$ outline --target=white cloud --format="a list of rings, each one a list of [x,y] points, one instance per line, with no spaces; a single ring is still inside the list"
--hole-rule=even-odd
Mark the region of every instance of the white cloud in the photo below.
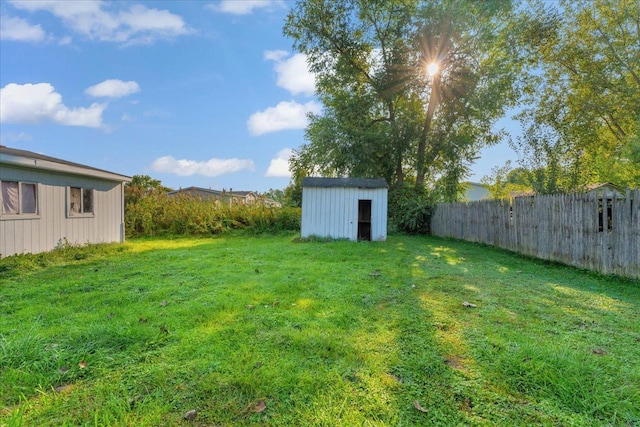
[[[264,59],[266,60],[279,61],[289,55],[289,52],[282,50],[273,50],[271,51],[265,51],[264,54]]]
[[[314,75],[310,72],[305,55],[298,53],[288,58],[288,52],[280,50],[274,51],[265,51],[264,56],[265,60],[271,60],[275,62],[274,69],[277,74],[277,85],[287,90],[294,95],[301,94],[311,96],[315,93],[315,80]]]
[[[281,0],[223,0],[218,3],[207,5],[208,8],[217,12],[230,13],[230,14],[239,15],[251,14],[255,9],[270,8],[273,6],[283,6],[284,2]]]
[[[30,141],[34,139],[31,135],[24,132],[17,133],[9,132],[10,133],[2,134],[0,141],[1,142],[5,143],[9,143],[25,141]]]
[[[88,107],[80,107],[71,109],[62,103],[62,96],[56,92],[53,86],[49,83],[27,84],[22,85],[11,83],[0,89],[0,123],[37,123],[45,121],[50,121],[62,125],[92,127],[96,128],[102,126],[102,114],[107,105],[95,103]]]
[[[291,177],[291,174],[289,170],[289,160],[293,153],[292,149],[288,148],[285,148],[278,152],[275,158],[271,160],[270,164],[265,174],[266,177]]]
[[[291,129],[301,129],[305,128],[308,122],[307,113],[320,114],[322,109],[321,105],[315,101],[311,101],[305,104],[300,104],[294,101],[287,102],[283,101],[276,106],[267,108],[265,111],[254,113],[248,119],[247,124],[250,134],[255,136],[277,131]]]
[[[166,10],[150,9],[142,5],[132,5],[125,9],[115,11],[105,10],[112,4],[96,0],[70,1],[20,1],[12,0],[12,4],[16,8],[33,12],[40,11],[48,11],[62,20],[67,27],[76,32],[93,39],[131,44],[151,43],[160,38],[170,38],[190,32],[181,16],[173,14]]]
[[[22,19],[17,17],[8,17],[2,16],[0,19],[0,39],[7,40],[33,42],[37,42],[45,40],[45,33],[40,25],[33,25]]]
[[[125,82],[121,80],[113,79],[109,79],[90,87],[85,90],[85,93],[93,97],[107,97],[116,98],[126,96],[140,91],[139,85],[134,81],[129,81]]]
[[[206,161],[183,160],[177,160],[172,156],[165,156],[157,159],[150,165],[151,169],[157,172],[174,174],[179,176],[204,175],[202,176],[212,177],[235,172],[246,169],[254,171],[254,161],[246,159],[217,159],[213,158]]]

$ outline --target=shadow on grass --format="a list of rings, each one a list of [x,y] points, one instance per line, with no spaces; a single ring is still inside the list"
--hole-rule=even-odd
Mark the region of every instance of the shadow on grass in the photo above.
[[[640,410],[632,403],[640,400],[640,371],[628,361],[640,358],[638,320],[640,309],[640,288],[630,281],[596,275],[568,267],[535,261],[483,246],[428,238],[428,244],[414,257],[413,270],[419,285],[424,306],[435,317],[438,343],[454,355],[446,357],[450,365],[470,381],[481,382],[485,390],[494,390],[519,417],[534,423],[635,423],[640,419]],[[475,413],[490,416],[489,412],[476,406]],[[475,304],[476,308],[463,307],[465,300]],[[493,393],[485,393],[485,398],[490,398]]]
[[[569,268],[541,264],[484,247],[423,237],[391,236],[387,243],[339,242],[292,244],[289,237],[219,238],[196,240],[133,242],[141,248],[91,263],[48,268],[40,273],[18,278],[21,283],[1,292],[0,309],[10,314],[1,320],[15,375],[0,370],[0,377],[22,388],[5,399],[24,395],[22,409],[27,421],[44,425],[54,419],[71,424],[91,423],[96,418],[104,424],[181,425],[184,412],[198,408],[198,423],[222,425],[532,425],[619,423],[637,420],[637,410],[625,402],[638,401],[637,368],[628,361],[638,360],[638,296],[625,286]],[[63,393],[50,391],[61,382],[60,364],[68,367],[74,387]],[[58,343],[57,356],[41,357],[46,348]],[[26,383],[19,373],[31,370],[37,373]],[[20,327],[34,324],[30,339]],[[475,304],[477,308],[463,307],[464,300]],[[36,369],[38,359],[47,361]]]

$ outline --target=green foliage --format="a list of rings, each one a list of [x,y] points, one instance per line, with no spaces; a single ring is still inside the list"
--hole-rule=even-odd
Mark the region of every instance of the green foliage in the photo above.
[[[435,204],[435,198],[433,194],[416,188],[412,186],[405,185],[401,188],[391,189],[389,193],[389,201],[388,205],[389,219],[391,226],[399,231],[416,234],[429,234],[431,217]]]
[[[260,197],[268,199],[282,204],[286,204],[284,191],[281,189],[275,189],[271,188],[266,192],[260,194]]]
[[[169,196],[164,193],[151,192],[134,203],[130,203],[125,210],[125,225],[128,236],[181,235],[212,235],[240,229],[258,233],[262,232],[292,230],[299,230],[300,224],[300,213],[299,209],[288,207],[279,208],[266,206],[260,203],[253,205],[230,204],[212,200],[203,200],[197,197],[180,195],[176,196]]]
[[[301,208],[302,202],[302,180],[305,175],[302,171],[299,170],[294,172],[292,179],[289,185],[285,188],[283,192],[284,200],[284,205],[292,207]]]
[[[434,187],[440,180],[447,199],[455,199],[458,184],[468,172],[468,167],[482,147],[498,142],[503,134],[494,131],[492,125],[517,98],[512,85],[516,69],[508,66],[511,2],[441,1],[428,2],[344,0],[311,0],[297,2],[288,15],[284,31],[293,41],[295,48],[306,55],[316,79],[318,96],[324,107],[323,115],[312,116],[305,135],[307,143],[297,150],[291,160],[291,169],[296,173],[344,176],[384,177],[393,186],[401,187],[411,180],[418,187]],[[426,75],[426,65],[435,61],[440,65],[440,72],[431,77]]]
[[[85,260],[92,261],[115,255],[124,251],[125,247],[118,244],[94,244],[78,245],[70,244],[65,237],[59,241],[57,246],[53,251],[35,254],[17,254],[0,259],[0,279],[8,278],[41,270],[52,266],[70,264]]]
[[[522,165],[535,172],[536,192],[545,193],[576,190],[588,184],[608,181],[621,186],[640,187],[640,159],[635,155],[640,128],[638,113],[640,107],[640,4],[633,0],[565,0],[555,3],[538,0],[530,2],[530,8],[524,9],[520,30],[516,32],[521,48],[513,57],[527,65],[529,73],[523,74],[525,109],[518,115],[525,129],[524,135],[515,141],[514,146],[520,154]]]
[[[161,180],[154,179],[147,175],[134,175],[131,181],[125,185],[125,194],[124,198],[125,202],[125,207],[133,203],[137,203],[142,198],[150,194],[159,194],[171,191],[171,189],[162,185]]]
[[[536,179],[537,175],[533,174],[526,169],[521,167],[512,169],[511,165],[511,161],[507,161],[504,165],[500,167],[496,166],[491,170],[491,174],[482,178],[481,181],[489,191],[492,199],[506,199],[511,197],[513,193],[518,193],[529,192],[533,190],[531,183]],[[538,194],[548,194],[543,192]]]

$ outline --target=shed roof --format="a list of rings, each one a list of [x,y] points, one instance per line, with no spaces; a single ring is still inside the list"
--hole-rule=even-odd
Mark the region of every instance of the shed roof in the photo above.
[[[131,181],[131,177],[96,168],[89,166],[60,159],[25,150],[15,149],[0,145],[0,163],[18,166],[38,170],[43,170],[95,177],[114,181],[127,182]]]
[[[311,177],[304,177],[302,181],[302,187],[346,187],[369,188],[388,188],[388,184],[384,178],[333,178]]]

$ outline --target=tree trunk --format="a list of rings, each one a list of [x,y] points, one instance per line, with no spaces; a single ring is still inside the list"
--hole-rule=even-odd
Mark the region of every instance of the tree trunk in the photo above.
[[[419,142],[417,156],[417,163],[416,168],[417,172],[416,183],[416,188],[420,188],[424,185],[424,181],[426,169],[425,160],[426,144],[431,129],[431,125],[434,113],[439,101],[440,81],[440,75],[436,73],[433,77],[430,96],[425,121]]]

